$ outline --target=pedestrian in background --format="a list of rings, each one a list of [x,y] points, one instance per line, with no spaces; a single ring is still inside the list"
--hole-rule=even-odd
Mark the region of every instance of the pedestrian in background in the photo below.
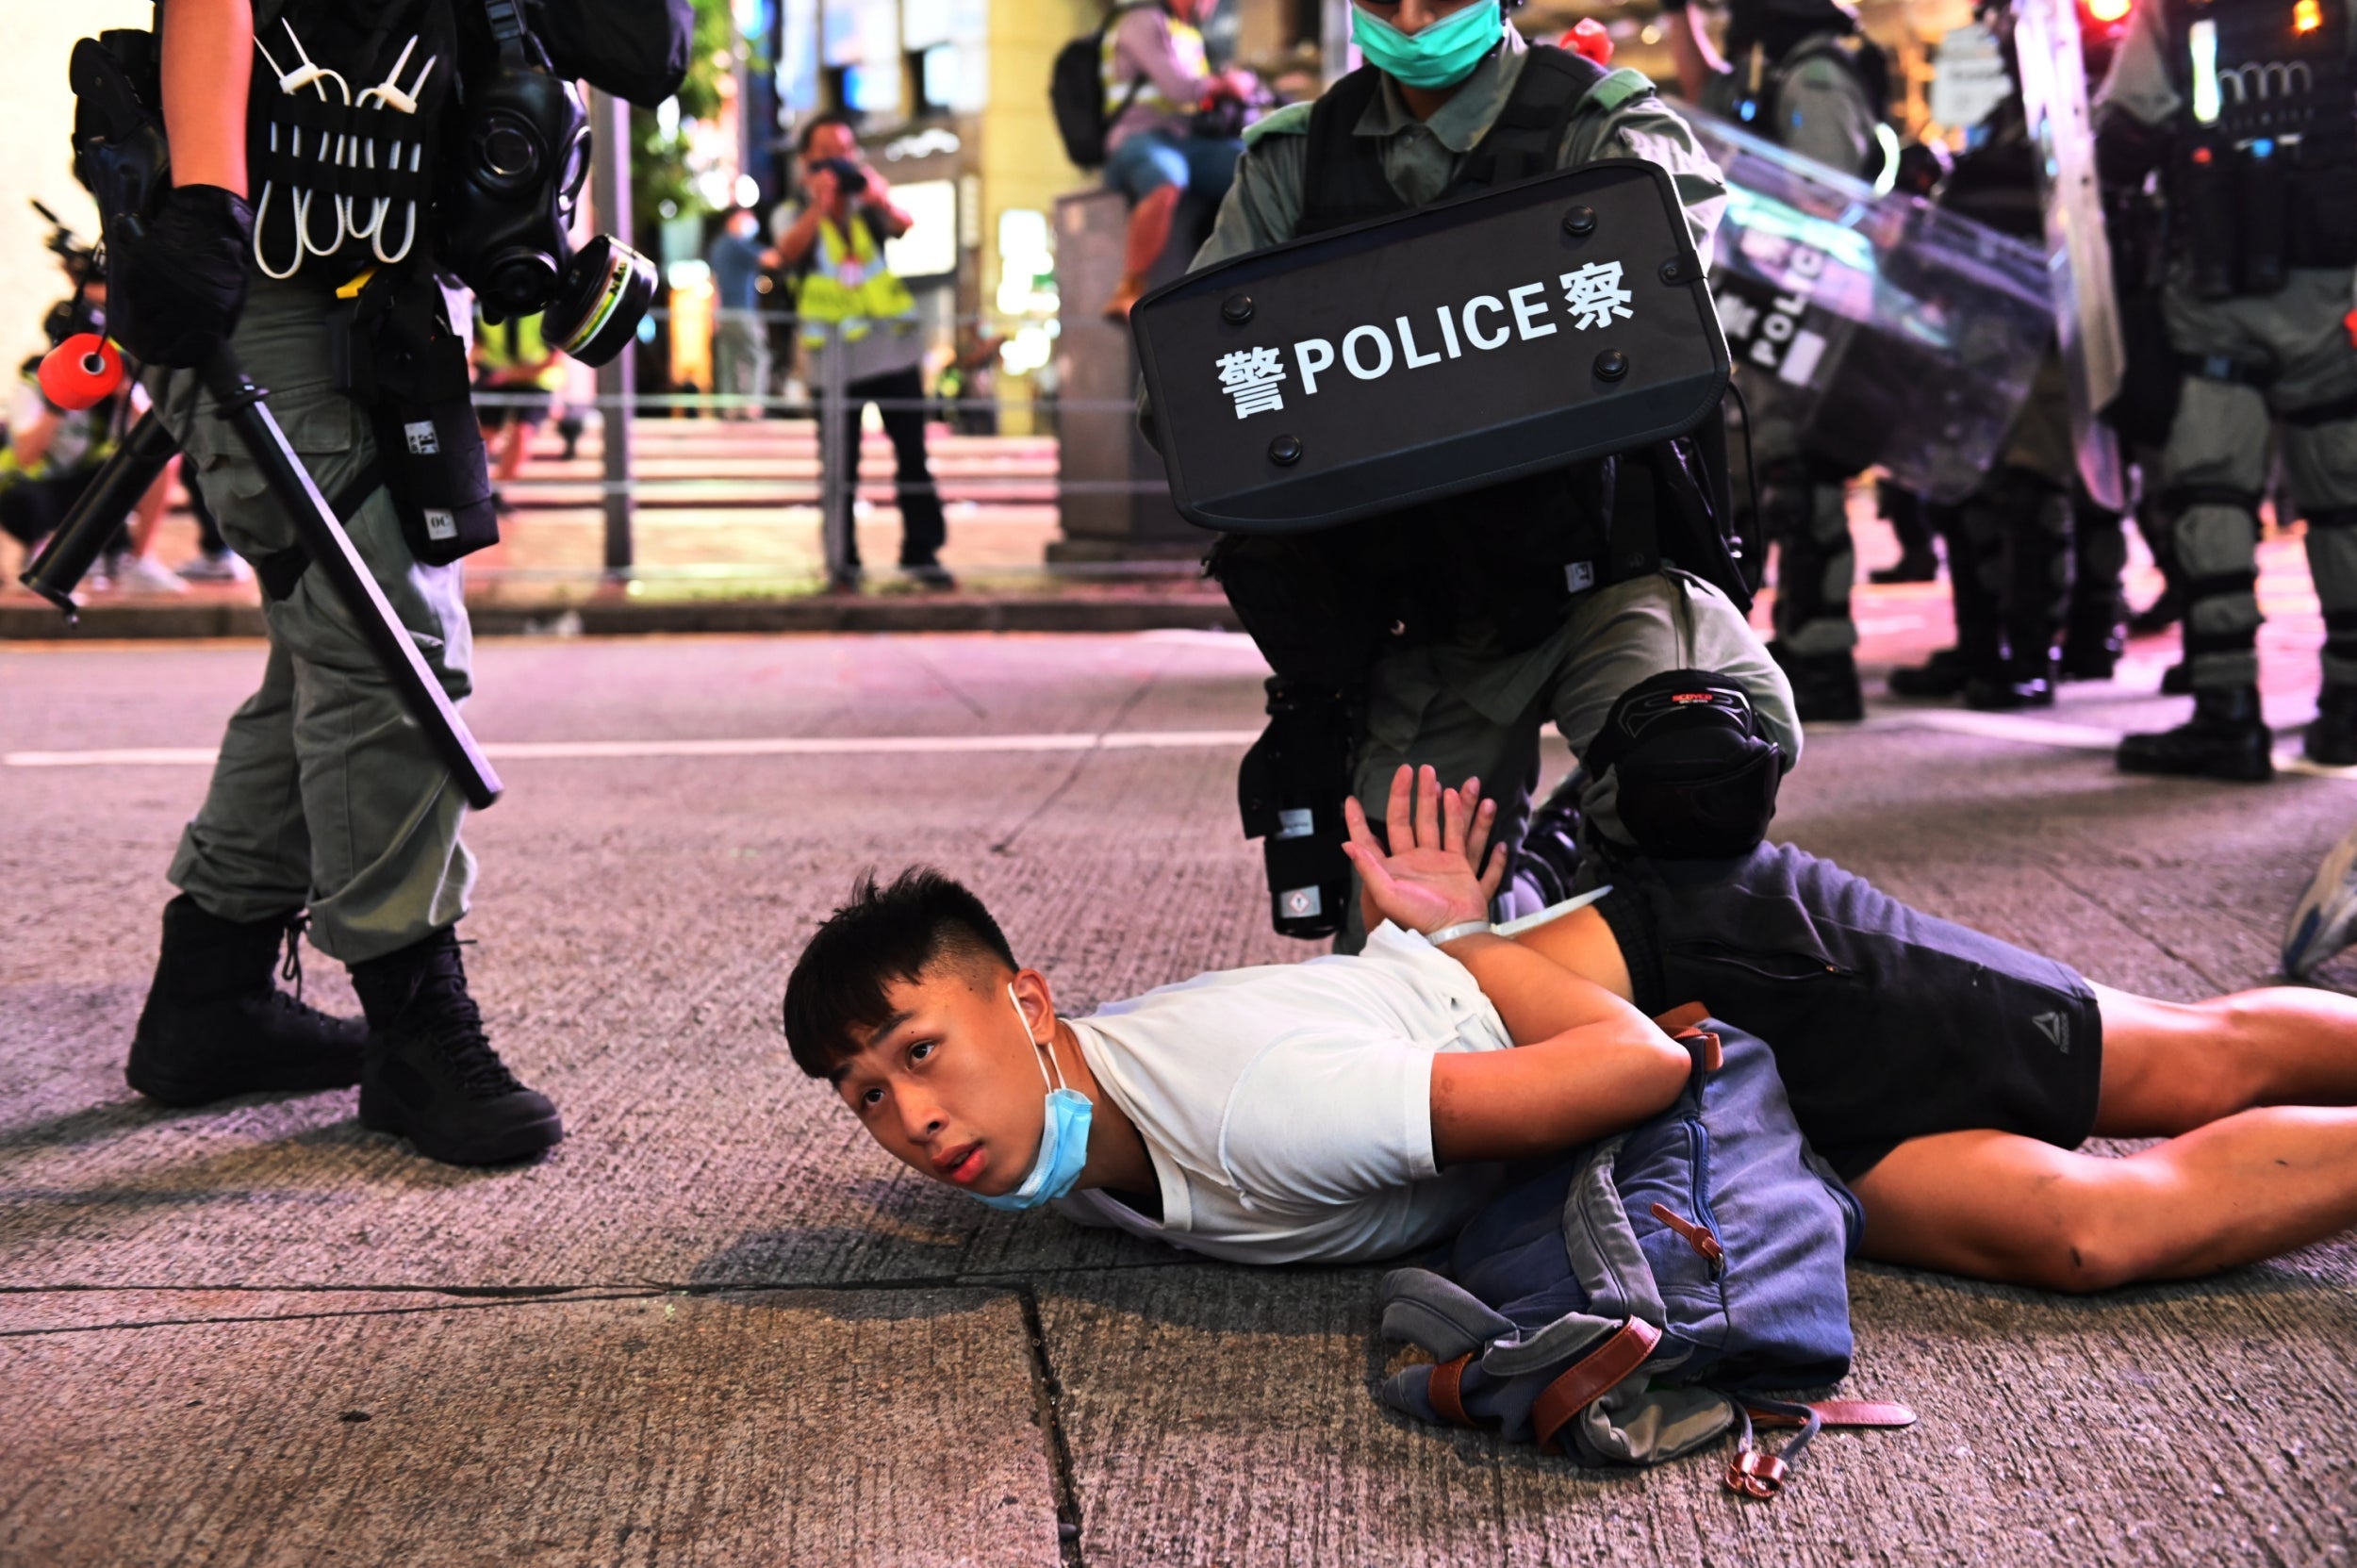
[[[817,392],[841,387],[847,402],[837,456],[848,493],[856,495],[865,407],[875,403],[897,456],[896,494],[903,529],[899,566],[926,588],[951,589],[956,583],[937,558],[946,537],[946,517],[927,462],[926,395],[921,368],[927,346],[910,289],[884,263],[883,243],[906,233],[914,221],[893,204],[887,182],[862,159],[853,126],[845,116],[832,112],[815,117],[799,138],[805,199],[781,224],[770,262],[791,275],[810,382]],[[855,591],[862,577],[855,529],[846,538],[844,559],[831,573],[831,590]]]
[[[491,395],[477,400],[477,416],[486,441],[496,452],[492,475],[495,487],[506,487],[520,474],[532,434],[545,422],[566,376],[565,356],[543,340],[541,316],[512,317],[495,325],[486,323],[478,312],[474,337],[475,382],[478,392]],[[513,511],[515,503],[500,488],[494,487],[493,502],[500,513]]]
[[[1103,77],[1110,121],[1105,185],[1125,194],[1130,204],[1122,282],[1103,312],[1112,320],[1126,321],[1131,306],[1147,290],[1149,274],[1168,243],[1178,206],[1192,189],[1211,210],[1226,197],[1243,149],[1240,113],[1208,135],[1197,114],[1212,99],[1240,104],[1258,90],[1248,72],[1211,72],[1198,24],[1208,18],[1217,0],[1150,0],[1120,8],[1105,31]]]
[[[715,289],[716,311],[713,339],[714,391],[726,401],[718,407],[722,418],[761,419],[766,411],[759,400],[766,393],[769,369],[768,342],[760,313],[764,249],[759,241],[760,221],[750,209],[739,206],[728,214],[721,233],[714,239],[707,256]]]

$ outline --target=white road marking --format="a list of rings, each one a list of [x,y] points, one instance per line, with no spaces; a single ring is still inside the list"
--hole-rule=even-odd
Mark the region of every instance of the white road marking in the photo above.
[[[971,735],[864,736],[491,743],[484,749],[493,760],[601,760],[662,758],[1055,752],[1248,747],[1261,736],[1258,730],[1047,733]],[[146,767],[211,766],[218,752],[208,748],[124,748],[69,751],[16,751],[0,755],[0,765],[20,767]]]

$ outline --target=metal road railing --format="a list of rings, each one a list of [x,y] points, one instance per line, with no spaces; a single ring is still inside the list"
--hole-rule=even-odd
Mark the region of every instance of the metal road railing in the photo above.
[[[989,396],[855,396],[839,348],[856,323],[834,323],[800,355],[809,376],[806,394],[637,391],[638,375],[591,398],[555,394],[567,414],[597,413],[583,433],[583,453],[562,471],[550,473],[551,460],[536,457],[505,489],[508,499],[543,515],[550,507],[596,505],[603,518],[602,577],[634,582],[723,582],[733,576],[776,576],[775,565],[679,560],[671,548],[653,562],[641,556],[642,512],[683,514],[689,509],[740,511],[749,529],[817,527],[820,568],[827,580],[840,579],[850,562],[858,501],[931,494],[957,512],[950,526],[995,509],[1057,507],[1059,521],[1067,497],[1168,495],[1160,475],[1127,479],[1070,476],[1063,447],[1064,425],[1075,415],[1098,422],[1097,436],[1126,428],[1132,399],[1074,399],[1050,392],[1030,404],[1035,434],[1002,437],[994,430],[1001,414],[1024,406]],[[904,481],[871,451],[854,479],[848,458],[862,410],[870,404],[886,415],[921,411],[929,422],[929,479]],[[1191,558],[1053,562],[1038,558],[1024,564],[1000,559],[987,567],[988,576],[1086,579],[1193,576],[1200,568]],[[510,580],[586,576],[585,567],[536,562],[527,550],[490,572]],[[548,393],[487,390],[475,394],[481,409],[546,407]],[[771,386],[793,355],[782,348],[772,358]],[[528,536],[534,519],[528,511],[510,536]],[[793,318],[765,311],[761,329]],[[988,324],[966,317],[951,327]],[[593,457],[596,478],[580,471]],[[1042,545],[1059,530],[1042,529]]]

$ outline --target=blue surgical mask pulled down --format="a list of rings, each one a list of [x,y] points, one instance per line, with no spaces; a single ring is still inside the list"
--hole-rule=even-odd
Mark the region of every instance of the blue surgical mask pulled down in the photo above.
[[[1366,60],[1403,84],[1430,91],[1452,87],[1464,80],[1499,41],[1505,26],[1501,0],[1484,0],[1409,34],[1357,5],[1351,7],[1351,35]]]
[[[1002,1196],[969,1194],[986,1206],[1004,1211],[1028,1211],[1069,1194],[1085,1163],[1094,1105],[1086,1097],[1063,1084],[1060,1063],[1050,1081],[1047,1064],[1037,1062],[1038,1044],[1034,1040],[1035,1063],[1049,1089],[1046,1096],[1043,1131],[1036,1158],[1018,1188]],[[1011,985],[1006,989],[1028,1041],[1032,1030]],[[1055,1061],[1052,1046],[1047,1051],[1049,1062]]]

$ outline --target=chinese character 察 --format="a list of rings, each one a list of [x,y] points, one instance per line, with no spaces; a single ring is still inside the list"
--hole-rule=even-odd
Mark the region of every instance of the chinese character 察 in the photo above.
[[[1608,325],[1614,317],[1630,318],[1634,313],[1627,307],[1634,295],[1620,286],[1624,272],[1620,261],[1588,263],[1577,270],[1558,276],[1576,330]]]

